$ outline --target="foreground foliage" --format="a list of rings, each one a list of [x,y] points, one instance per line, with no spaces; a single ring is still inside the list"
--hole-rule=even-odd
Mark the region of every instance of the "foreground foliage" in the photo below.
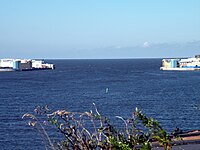
[[[171,142],[170,136],[165,131],[156,120],[152,118],[148,118],[142,111],[137,109],[133,112],[131,118],[125,119],[119,116],[116,116],[117,118],[122,120],[124,128],[120,130],[113,126],[110,122],[108,118],[101,116],[94,103],[95,113],[91,112],[93,111],[80,113],[78,112],[72,112],[64,110],[60,110],[53,112],[50,111],[47,106],[43,107],[36,107],[35,111],[37,115],[29,114],[24,114],[22,117],[28,119],[28,124],[32,127],[40,132],[42,136],[47,142],[46,149],[50,149],[55,150],[55,149],[68,150],[91,150],[96,149],[119,150],[117,149],[126,150],[134,150],[139,149],[144,150],[148,150],[152,149],[152,143],[156,141],[166,150],[170,150],[171,148],[170,142]],[[52,141],[44,128],[47,124],[51,124],[55,126],[58,130],[64,137],[60,142],[54,143]],[[48,121],[41,122],[41,118],[37,116],[40,115],[44,116],[48,118]]]

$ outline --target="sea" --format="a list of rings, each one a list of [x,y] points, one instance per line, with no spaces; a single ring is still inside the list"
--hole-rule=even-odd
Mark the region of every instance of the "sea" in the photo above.
[[[82,112],[94,110],[94,102],[101,115],[109,118],[113,121],[117,119],[116,116],[120,116],[125,119],[131,117],[132,113],[136,107],[144,112],[148,117],[152,117],[156,119],[169,134],[177,127],[185,131],[200,129],[200,71],[160,71],[161,59],[98,59],[100,60],[93,59],[91,60],[45,60],[46,62],[55,64],[56,70],[29,71],[19,72],[0,72],[0,150],[41,150],[46,149],[38,131],[28,126],[27,121],[22,118],[23,114],[28,113],[34,114],[34,109],[38,106],[43,106],[48,105],[49,108],[56,111],[64,109],[69,111]],[[118,126],[123,126],[123,123],[119,123]],[[53,134],[59,134],[57,131]]]

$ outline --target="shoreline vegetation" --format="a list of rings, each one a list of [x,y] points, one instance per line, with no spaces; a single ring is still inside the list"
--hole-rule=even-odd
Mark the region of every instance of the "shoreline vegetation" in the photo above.
[[[92,110],[89,112],[73,112],[62,110],[53,111],[48,108],[48,106],[40,107],[38,106],[34,111],[34,115],[28,113],[24,114],[22,118],[25,119],[30,127],[37,130],[41,135],[42,139],[44,143],[45,149],[49,149],[56,150],[58,149],[63,150],[67,149],[72,150],[92,150],[96,149],[117,150],[150,150],[155,147],[164,147],[161,149],[167,150],[171,150],[172,146],[185,144],[192,143],[192,141],[194,145],[195,140],[200,140],[200,137],[198,136],[192,138],[191,136],[200,135],[200,131],[197,130],[189,133],[183,132],[178,128],[170,135],[166,132],[156,120],[143,114],[142,111],[137,108],[135,110],[129,118],[124,118],[120,116],[116,116],[116,119],[118,119],[122,122],[124,129],[119,129],[113,125],[107,117],[101,116],[95,104],[93,102],[94,108],[94,113]],[[56,142],[52,140],[47,131],[47,128],[51,126],[52,124],[57,131],[56,134],[62,135],[62,138],[57,141]]]

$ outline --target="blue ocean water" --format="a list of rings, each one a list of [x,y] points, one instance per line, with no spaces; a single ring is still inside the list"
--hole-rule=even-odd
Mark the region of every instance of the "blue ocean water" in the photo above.
[[[22,118],[23,113],[32,113],[35,107],[47,105],[54,110],[61,109],[67,109],[71,111],[77,111],[82,112],[92,110],[94,101],[100,113],[113,119],[117,116],[129,117],[135,109],[135,107],[139,107],[149,116],[153,117],[158,120],[167,131],[172,131],[176,126],[184,130],[199,129],[200,123],[200,110],[196,109],[200,106],[200,71],[160,71],[161,59],[121,59],[117,60],[48,60],[46,61],[56,64],[56,70],[33,71],[21,72],[0,72],[0,149],[10,150],[11,149],[21,150],[30,149],[44,149],[44,145],[41,140],[39,134],[34,130],[30,128]]]

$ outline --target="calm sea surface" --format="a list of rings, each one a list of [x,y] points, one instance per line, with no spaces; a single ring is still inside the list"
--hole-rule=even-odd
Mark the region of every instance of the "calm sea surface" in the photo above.
[[[54,110],[61,109],[67,109],[73,111],[90,111],[93,107],[92,103],[95,102],[101,114],[105,115],[112,119],[117,115],[125,118],[131,116],[132,111],[137,107],[141,108],[147,116],[151,116],[158,120],[169,133],[177,126],[183,130],[200,129],[200,111],[196,107],[200,107],[200,71],[185,71],[181,72],[169,71],[160,71],[161,59],[128,59],[126,60],[49,60],[47,61],[56,65],[56,70],[18,72],[0,72],[0,150],[6,149],[9,150],[14,149],[19,150],[44,149],[44,145],[41,141],[39,134],[34,130],[30,128],[22,118],[23,113],[32,113],[35,107],[39,105],[42,106],[47,105]]]

